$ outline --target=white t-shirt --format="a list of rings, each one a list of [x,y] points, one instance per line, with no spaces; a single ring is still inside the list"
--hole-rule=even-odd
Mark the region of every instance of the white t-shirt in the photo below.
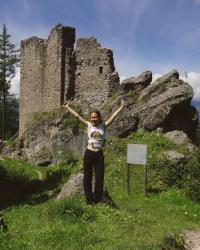
[[[88,130],[87,128],[88,136],[88,144],[90,144],[94,147],[92,148],[98,149],[102,149],[105,143],[105,124],[101,123],[97,126],[93,126],[92,123],[88,122]]]

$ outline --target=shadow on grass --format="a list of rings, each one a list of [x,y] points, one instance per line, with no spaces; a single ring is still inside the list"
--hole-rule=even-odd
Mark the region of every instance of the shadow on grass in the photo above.
[[[56,193],[56,188],[59,192],[59,185],[62,181],[64,175],[66,178],[70,176],[70,172],[67,169],[54,172],[46,176],[45,180],[41,180],[33,179],[32,180],[26,176],[17,174],[9,174],[5,167],[0,166],[0,210],[13,205],[17,205],[25,203],[28,204],[36,204],[41,203],[49,199],[53,193],[49,194],[48,190],[54,190],[53,194]]]
[[[149,187],[147,190],[147,193],[152,194],[159,194],[163,192],[164,190],[165,189],[153,188]]]

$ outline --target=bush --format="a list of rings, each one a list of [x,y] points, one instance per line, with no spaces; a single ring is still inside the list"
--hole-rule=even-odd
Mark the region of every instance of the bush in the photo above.
[[[156,170],[157,178],[160,181],[167,187],[175,187],[182,188],[184,187],[185,179],[186,179],[189,172],[189,170],[186,163],[188,162],[185,160],[180,161],[182,162],[174,163],[170,161],[162,155],[162,157],[159,156],[157,160],[157,162],[155,162],[154,169]]]
[[[200,150],[198,150],[192,155],[191,155],[187,162],[182,162],[175,164],[171,164],[164,161],[166,163],[163,163],[157,162],[154,166],[157,175],[157,179],[163,183],[166,187],[177,187],[185,190],[186,194],[194,201],[196,202],[200,202],[200,191],[199,193],[200,187]]]
[[[162,250],[171,250],[175,249],[179,250],[183,250],[187,249],[185,247],[185,242],[183,238],[179,235],[175,234],[171,234],[167,235],[164,239],[162,244],[161,247]]]
[[[188,174],[186,179],[185,182],[185,190],[187,195],[193,200],[197,202],[200,202],[200,191],[199,193],[200,187],[200,149],[197,150],[197,151],[190,160],[187,164],[186,166],[188,170]]]
[[[72,131],[74,135],[77,135],[79,131],[79,129],[83,129],[83,125],[82,127],[81,124],[79,120],[76,118],[78,117],[76,117],[71,114],[69,114],[69,116],[65,119],[63,123],[65,129],[66,128],[71,128]],[[83,115],[82,113],[82,109],[78,106],[73,108],[76,112],[82,116]]]

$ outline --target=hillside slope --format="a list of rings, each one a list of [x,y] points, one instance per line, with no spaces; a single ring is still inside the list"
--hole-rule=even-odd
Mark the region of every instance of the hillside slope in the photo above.
[[[151,133],[137,132],[124,139],[110,138],[107,142],[105,151],[106,163],[106,172],[105,185],[116,206],[116,209],[105,204],[99,204],[93,207],[86,205],[84,197],[80,196],[72,197],[59,202],[54,199],[62,185],[63,181],[67,180],[71,174],[79,172],[82,167],[81,161],[69,161],[65,164],[61,166],[49,166],[46,170],[38,169],[43,172],[43,187],[29,193],[28,197],[19,197],[19,201],[11,206],[12,202],[7,204],[2,211],[4,220],[7,226],[7,230],[2,228],[0,236],[0,249],[38,249],[132,249],[137,250],[146,249],[181,249],[183,243],[179,235],[182,230],[196,229],[200,229],[200,204],[195,203],[185,196],[184,189],[179,189],[175,186],[170,188],[163,184],[159,176],[159,172],[156,168],[160,166],[157,156],[162,152],[166,150],[175,149],[182,153],[189,154],[187,150],[184,146],[176,146],[158,133]],[[129,195],[126,189],[126,153],[127,143],[143,143],[148,145],[148,159],[149,165],[148,180],[148,188],[149,192],[148,197],[144,197],[143,192],[143,166],[134,166],[131,170],[131,191]],[[10,169],[10,164],[1,161],[0,168],[2,174],[4,170]],[[167,240],[166,236],[173,234],[177,240],[176,244]],[[26,183],[31,182],[32,174],[27,175]],[[23,172],[22,168],[18,168],[15,172],[19,174]],[[53,196],[48,197],[49,189],[53,192]],[[32,168],[32,167],[25,165],[25,168]],[[11,175],[15,171],[9,170]],[[9,178],[7,178],[7,184],[9,184]],[[42,183],[41,179],[38,183]]]

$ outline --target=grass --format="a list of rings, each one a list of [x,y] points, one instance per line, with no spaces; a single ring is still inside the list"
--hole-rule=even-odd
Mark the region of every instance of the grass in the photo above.
[[[33,113],[31,119],[25,125],[27,130],[35,126],[37,126],[45,123],[49,123],[49,122],[61,117],[61,115],[65,112],[67,112],[63,107],[59,108],[60,109],[44,112],[37,112]],[[71,128],[72,131],[74,135],[77,135],[79,130],[83,130],[84,127],[83,127],[77,119],[77,118],[68,112],[68,114],[66,118],[62,121],[65,129]],[[81,115],[82,115],[82,110],[80,106],[73,107],[73,105],[72,104],[73,109]]]
[[[47,121],[56,119],[57,117],[58,119],[63,112],[65,110],[62,108],[59,109],[45,112],[37,112],[33,113],[31,118],[30,121],[27,122],[25,126],[26,126],[26,129],[28,129],[32,127],[33,126],[37,125],[42,124]]]
[[[0,209],[14,205],[24,204],[28,203],[33,204],[37,204],[38,202],[42,202],[49,199],[48,192],[53,190],[53,193],[56,195],[60,190],[60,185],[67,181],[71,173],[77,172],[80,167],[80,163],[76,160],[70,158],[65,160],[62,164],[56,165],[50,165],[47,167],[36,167],[28,163],[18,160],[8,159],[0,160]]]
[[[182,151],[186,150],[184,147],[176,146],[157,133],[146,133],[141,131],[123,139],[113,138],[108,139],[105,152],[106,164],[105,184],[109,194],[118,208],[113,208],[106,205],[100,204],[93,207],[85,205],[84,197],[79,196],[71,197],[59,202],[54,199],[49,199],[44,202],[31,204],[24,203],[20,205],[8,206],[2,210],[4,219],[8,227],[8,229],[0,234],[0,249],[31,249],[39,250],[45,249],[49,250],[66,249],[113,249],[154,250],[161,249],[166,240],[166,236],[171,234],[178,235],[184,229],[200,229],[200,204],[194,203],[185,196],[184,192],[176,188],[170,189],[164,189],[161,184],[156,184],[156,189],[151,188],[147,198],[143,196],[143,166],[134,166],[131,170],[131,191],[128,195],[126,188],[126,151],[127,143],[145,143],[148,145],[149,157],[148,161],[152,165],[155,163],[157,155],[164,150],[175,148],[177,150]],[[149,187],[155,184],[154,170],[149,167]],[[69,174],[76,172],[80,167],[80,162],[75,166]]]

